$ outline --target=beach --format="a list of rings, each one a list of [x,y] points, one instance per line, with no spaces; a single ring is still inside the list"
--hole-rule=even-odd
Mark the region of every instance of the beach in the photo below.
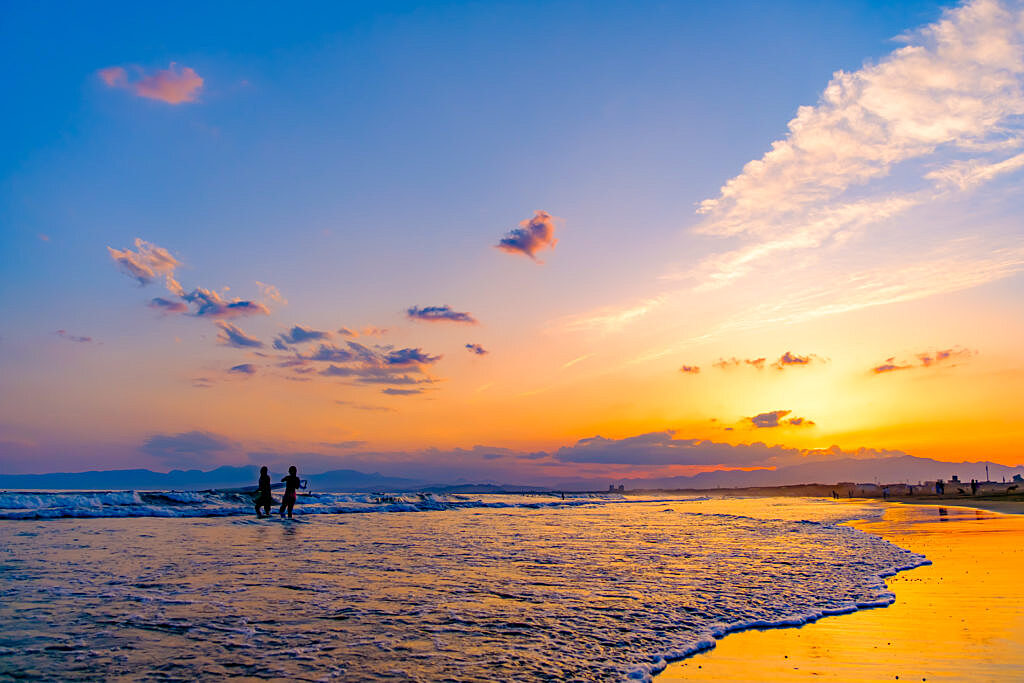
[[[855,522],[850,525],[930,558],[932,563],[886,579],[897,600],[888,607],[824,618],[799,628],[752,630],[726,636],[711,650],[669,665],[656,679],[660,683],[675,681],[802,681],[806,680],[1017,681],[1024,679],[1024,613],[1021,609],[1021,569],[1024,558],[1024,516],[966,507],[890,504],[881,519]],[[1006,512],[1021,512],[1024,504],[1008,502],[991,506]]]

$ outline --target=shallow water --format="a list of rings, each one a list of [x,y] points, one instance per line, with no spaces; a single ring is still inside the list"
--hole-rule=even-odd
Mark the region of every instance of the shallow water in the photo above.
[[[893,600],[880,577],[921,563],[923,558],[837,522],[877,514],[878,506],[795,499],[611,500],[540,501],[535,498],[481,497],[479,503],[504,506],[301,516],[292,522],[236,517],[142,518],[76,518],[0,521],[0,675],[67,680],[176,680],[233,676],[310,680],[621,680],[629,676],[644,678],[663,667],[665,657],[678,657],[708,646],[716,635],[754,625],[789,623]]]

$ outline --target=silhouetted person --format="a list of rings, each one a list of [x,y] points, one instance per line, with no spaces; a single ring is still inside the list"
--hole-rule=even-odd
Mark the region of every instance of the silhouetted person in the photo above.
[[[970,483],[971,490],[971,494],[974,495],[977,493],[978,488],[978,484],[977,480],[973,479],[972,479]]]
[[[262,518],[264,515],[269,517],[271,507],[274,503],[271,492],[271,482],[267,466],[262,466],[260,472],[257,496],[254,501],[256,511],[258,518]],[[261,514],[260,509],[263,508],[264,512]]]
[[[297,491],[301,484],[301,480],[297,477],[297,468],[294,466],[290,466],[288,475],[281,480],[286,483],[286,488],[279,511],[280,516],[283,518],[287,509],[288,518],[291,518],[294,505],[296,501]]]

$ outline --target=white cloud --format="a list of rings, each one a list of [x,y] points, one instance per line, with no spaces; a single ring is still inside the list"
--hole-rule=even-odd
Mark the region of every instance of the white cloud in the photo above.
[[[1005,4],[990,0],[979,0],[947,12],[942,19],[907,38],[912,43],[857,71],[836,73],[816,105],[800,107],[786,137],[773,143],[768,154],[747,164],[740,174],[726,182],[718,196],[701,201],[698,212],[704,218],[697,230],[703,234],[744,237],[749,243],[734,251],[709,258],[691,274],[709,284],[723,284],[750,272],[754,263],[788,251],[826,246],[857,236],[868,227],[889,220],[922,204],[949,199],[951,190],[966,190],[1024,166],[1024,155],[1017,153],[1022,143],[1020,118],[1024,113],[1024,14],[1019,3]],[[963,158],[987,151],[985,158]]]

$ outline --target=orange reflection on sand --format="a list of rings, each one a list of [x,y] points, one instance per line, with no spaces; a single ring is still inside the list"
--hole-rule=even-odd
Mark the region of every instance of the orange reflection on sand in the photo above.
[[[890,607],[827,618],[801,628],[743,632],[725,637],[713,651],[670,665],[656,680],[777,681],[829,680],[996,681],[1019,681],[1024,670],[1024,615],[1019,596],[1024,548],[1024,515],[1004,515],[969,508],[921,506],[891,506],[881,521],[855,523],[856,528],[880,535],[899,546],[927,555],[934,563],[887,579],[898,599]]]

